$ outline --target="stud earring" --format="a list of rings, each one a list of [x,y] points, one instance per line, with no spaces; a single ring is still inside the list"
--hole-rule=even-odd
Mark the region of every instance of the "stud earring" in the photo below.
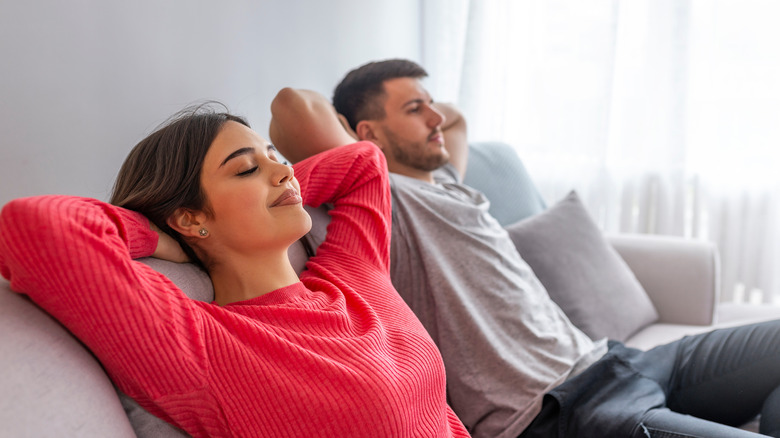
[[[208,230],[204,229],[206,228],[201,228],[199,231],[199,235],[203,237],[206,237],[208,234]]]

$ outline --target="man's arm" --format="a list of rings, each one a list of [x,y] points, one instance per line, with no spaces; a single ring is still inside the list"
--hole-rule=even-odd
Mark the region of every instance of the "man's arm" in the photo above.
[[[287,88],[282,88],[271,103],[272,118],[269,129],[270,140],[285,158],[295,163],[323,151],[355,142],[342,125],[333,106],[325,97],[315,91]]]
[[[442,129],[445,140],[445,147],[450,155],[450,162],[456,169],[460,173],[461,177],[465,176],[467,166],[468,156],[467,126],[465,118],[455,106],[450,104],[436,102],[433,106],[445,116],[445,120],[442,126]]]

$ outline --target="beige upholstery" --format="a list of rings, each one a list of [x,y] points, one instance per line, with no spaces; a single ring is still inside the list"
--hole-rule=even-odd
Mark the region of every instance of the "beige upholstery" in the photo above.
[[[718,255],[716,247],[710,243],[679,238],[641,235],[618,235],[609,237],[610,242],[629,266],[650,297],[659,313],[659,323],[704,325],[713,324],[719,293],[719,274]]]
[[[719,303],[720,294],[718,252],[716,247],[710,243],[679,238],[639,235],[609,235],[609,240],[630,267],[653,302],[659,314],[659,321],[641,330],[626,341],[627,345],[645,350],[681,337],[705,332],[718,328],[752,323],[780,318],[780,306],[724,303]]]
[[[99,364],[89,352],[54,320],[21,295],[11,292],[7,281],[0,279],[0,382],[0,429],[3,436],[19,438],[102,437],[131,438],[135,435],[110,381]]]

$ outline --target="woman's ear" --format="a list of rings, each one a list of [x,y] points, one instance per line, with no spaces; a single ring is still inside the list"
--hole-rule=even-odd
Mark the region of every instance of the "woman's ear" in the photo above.
[[[204,229],[205,215],[201,212],[195,212],[186,208],[180,207],[166,220],[167,224],[174,230],[185,237],[204,237],[200,230]]]

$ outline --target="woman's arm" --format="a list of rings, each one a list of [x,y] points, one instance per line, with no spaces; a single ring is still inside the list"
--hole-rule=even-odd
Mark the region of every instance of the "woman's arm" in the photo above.
[[[133,259],[151,255],[157,247],[158,236],[149,226],[149,222],[140,214],[90,199],[61,196],[44,196],[14,200],[7,204],[0,214],[0,273],[10,281],[12,289],[26,294],[45,310],[61,322],[95,353],[122,389],[132,395],[139,382],[144,382],[145,388],[168,393],[177,393],[197,386],[198,375],[203,375],[205,363],[198,355],[205,350],[200,335],[199,322],[188,305],[187,297],[165,277]],[[186,368],[192,372],[179,373]]]
[[[342,249],[341,254],[356,255],[386,271],[389,263],[390,208],[389,185],[384,157],[376,146],[367,142],[354,144],[354,139],[343,126],[333,106],[321,95],[313,91],[285,88],[278,93],[271,106],[272,118],[270,129],[271,140],[285,157],[295,162],[295,175],[300,181],[305,204],[317,207],[324,203],[333,203],[334,207],[330,212],[332,218],[324,245],[318,248],[318,254],[328,254],[327,249]]]
[[[332,203],[333,207],[329,212],[331,218],[325,242],[318,248],[318,256],[337,252],[343,258],[345,254],[357,262],[367,262],[377,267],[384,273],[389,272],[389,252],[391,217],[390,191],[385,157],[374,144],[369,142],[360,142],[323,152],[294,165],[295,173],[300,182],[305,204],[317,207],[324,203]]]

